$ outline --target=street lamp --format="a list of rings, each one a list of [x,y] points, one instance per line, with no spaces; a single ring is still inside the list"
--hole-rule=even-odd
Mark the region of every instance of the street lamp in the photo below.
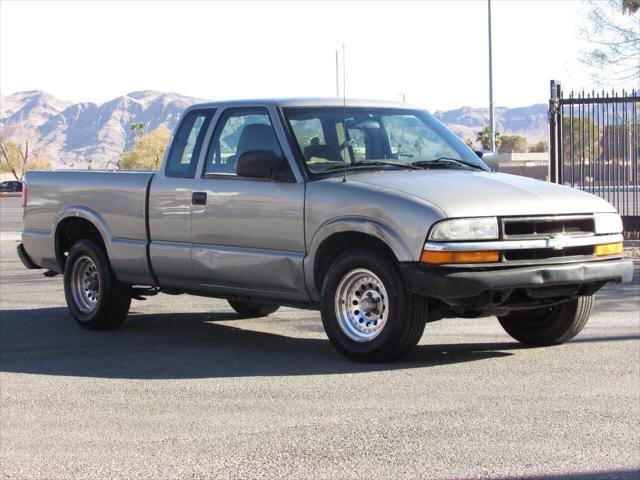
[[[489,59],[489,104],[490,128],[491,150],[492,153],[496,153],[495,136],[495,120],[494,113],[493,90],[492,56],[492,25],[491,4],[491,0],[488,0],[488,49],[489,53],[488,57]]]

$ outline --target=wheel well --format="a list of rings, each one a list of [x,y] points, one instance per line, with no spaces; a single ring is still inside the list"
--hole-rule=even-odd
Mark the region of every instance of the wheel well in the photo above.
[[[385,255],[395,262],[398,262],[397,258],[389,246],[383,241],[373,236],[367,234],[356,232],[345,232],[332,235],[323,241],[319,247],[315,256],[314,267],[314,282],[319,290],[322,284],[323,278],[332,262],[342,253],[352,248],[370,248],[376,250]]]
[[[73,244],[79,240],[84,239],[92,240],[101,248],[106,251],[104,241],[99,231],[92,222],[83,218],[71,217],[61,221],[56,230],[55,242],[55,248],[56,256],[59,266],[63,269],[70,249]]]

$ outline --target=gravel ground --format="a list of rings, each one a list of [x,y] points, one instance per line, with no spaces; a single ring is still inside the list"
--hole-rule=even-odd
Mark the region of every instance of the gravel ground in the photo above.
[[[625,255],[633,259],[635,263],[640,262],[640,241],[632,241],[634,242],[626,241],[624,251],[625,251]]]
[[[629,249],[625,249],[625,251],[626,255],[633,259],[635,263],[640,262],[640,248],[627,248]]]

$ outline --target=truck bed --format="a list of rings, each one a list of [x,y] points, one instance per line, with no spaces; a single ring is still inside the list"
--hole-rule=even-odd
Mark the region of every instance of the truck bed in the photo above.
[[[54,271],[61,271],[57,260],[51,253],[55,252],[56,228],[63,220],[75,217],[86,218],[97,226],[104,240],[113,269],[117,272],[119,280],[134,283],[150,283],[152,278],[147,258],[148,233],[147,210],[149,184],[155,173],[150,172],[59,171],[34,171],[28,173],[28,203],[24,213],[23,241],[33,261],[37,264]]]

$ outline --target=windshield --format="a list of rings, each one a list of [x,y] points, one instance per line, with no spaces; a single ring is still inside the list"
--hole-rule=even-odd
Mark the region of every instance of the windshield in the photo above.
[[[409,168],[471,168],[489,170],[486,165],[454,134],[426,112],[418,110],[379,108],[304,107],[284,108],[285,116],[290,125],[308,168],[313,173],[325,173],[343,170],[346,164],[348,169],[374,168],[378,169]]]

